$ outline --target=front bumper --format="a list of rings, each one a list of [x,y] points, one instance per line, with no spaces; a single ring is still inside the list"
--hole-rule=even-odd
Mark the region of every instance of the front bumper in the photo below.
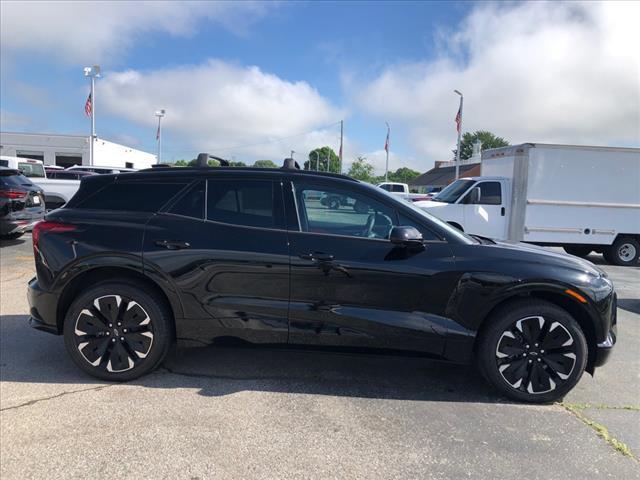
[[[58,335],[62,334],[57,321],[57,308],[58,300],[57,296],[42,289],[39,284],[36,277],[29,280],[27,295],[30,308],[30,312],[31,316],[28,323],[34,328],[39,330]]]

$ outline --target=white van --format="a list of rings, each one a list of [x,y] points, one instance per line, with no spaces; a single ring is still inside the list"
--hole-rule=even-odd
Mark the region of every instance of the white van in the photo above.
[[[42,160],[39,160],[7,156],[0,156],[0,166],[2,166],[14,169],[20,170],[24,176],[31,178],[46,178],[46,174]]]
[[[459,179],[444,189],[431,201],[414,203],[422,208],[468,233],[500,240],[520,241],[549,246],[561,246],[570,254],[586,256],[593,251],[602,252],[607,261],[619,265],[635,265],[640,257],[640,148],[599,147],[538,144],[523,144],[488,150],[482,153],[481,176]]]

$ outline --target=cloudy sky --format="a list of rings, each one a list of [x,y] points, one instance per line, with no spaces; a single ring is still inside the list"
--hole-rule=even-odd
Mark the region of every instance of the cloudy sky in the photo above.
[[[300,159],[316,146],[329,145],[338,151],[340,119],[345,121],[345,162],[363,154],[381,171],[384,163],[385,120],[391,125],[391,167],[408,166],[424,172],[436,160],[449,160],[456,140],[454,119],[458,104],[453,88],[465,93],[464,130],[488,129],[514,143],[539,142],[628,146],[640,145],[640,2],[577,3],[361,2],[231,2],[28,2],[1,1],[0,128],[4,130],[85,134],[91,126],[83,110],[89,86],[81,71],[84,65],[101,64],[103,71],[96,93],[97,131],[101,137],[155,152],[155,109],[167,109],[163,139],[163,159],[193,158],[201,150],[249,162],[259,158],[281,159],[294,149]]]

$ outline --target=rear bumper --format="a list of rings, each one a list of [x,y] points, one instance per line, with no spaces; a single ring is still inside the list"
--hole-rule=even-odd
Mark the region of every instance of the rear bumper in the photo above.
[[[29,325],[36,329],[59,335],[61,334],[57,321],[57,308],[58,300],[57,296],[42,289],[39,284],[35,276],[28,284],[27,298],[30,306],[30,312],[31,316],[29,320]]]
[[[0,224],[0,235],[6,235],[18,233],[23,233],[23,232],[32,230],[33,226],[39,221],[42,220],[43,216],[35,219],[27,219],[3,220]]]

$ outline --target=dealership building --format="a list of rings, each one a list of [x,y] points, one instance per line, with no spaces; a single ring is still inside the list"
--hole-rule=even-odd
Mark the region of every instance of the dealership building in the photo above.
[[[53,134],[0,132],[0,155],[41,160],[47,165],[57,165],[65,168],[74,165],[90,165],[90,136]],[[156,163],[156,155],[102,139],[97,137],[94,141],[94,158],[93,165],[98,166],[132,168],[139,169],[148,168]]]

